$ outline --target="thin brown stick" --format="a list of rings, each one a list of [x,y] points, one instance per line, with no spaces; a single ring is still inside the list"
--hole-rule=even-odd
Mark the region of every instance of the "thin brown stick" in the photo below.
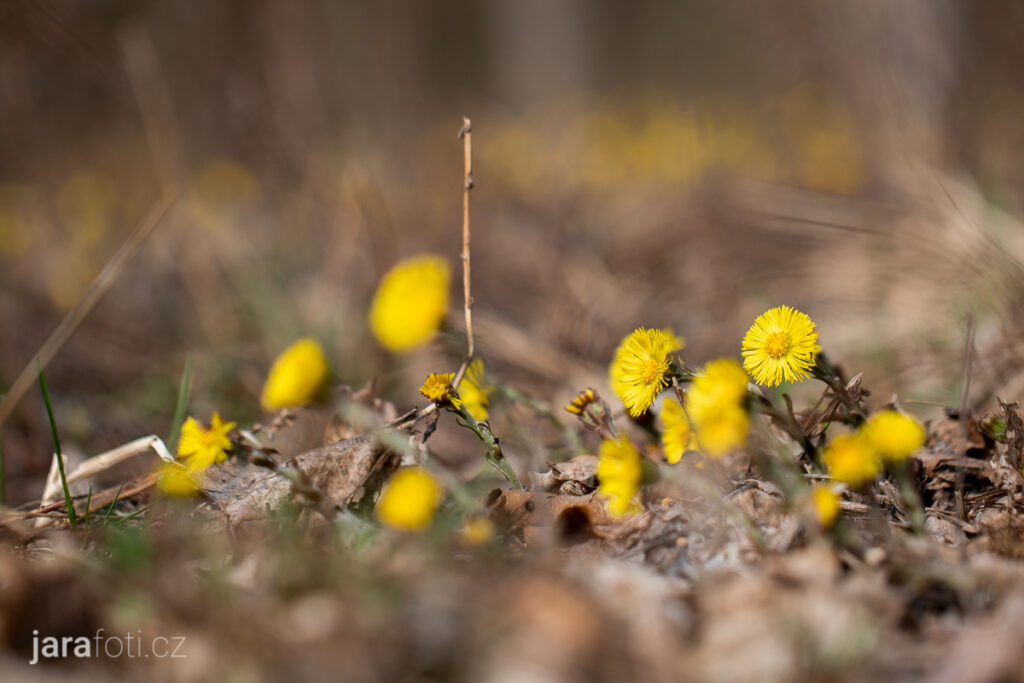
[[[111,287],[130,259],[138,250],[144,241],[162,221],[176,200],[177,192],[169,188],[150,210],[133,232],[106,264],[75,306],[64,318],[26,365],[0,403],[0,426],[9,417],[14,407],[63,345],[100,299]]]
[[[966,450],[969,427],[968,403],[970,392],[971,375],[974,346],[975,329],[973,316],[969,315],[967,319],[967,332],[965,344],[965,355],[958,418],[960,422],[962,444]],[[966,521],[966,510],[964,502],[965,472],[961,463],[957,469],[955,496],[955,500],[960,519]]]
[[[474,355],[475,348],[472,321],[471,271],[470,252],[470,193],[473,188],[472,165],[471,122],[469,118],[464,116],[462,127],[459,132],[459,137],[463,140],[464,154],[464,180],[462,246],[461,258],[463,267],[464,305],[467,342],[467,358],[453,381],[453,387],[458,388],[466,368]]]

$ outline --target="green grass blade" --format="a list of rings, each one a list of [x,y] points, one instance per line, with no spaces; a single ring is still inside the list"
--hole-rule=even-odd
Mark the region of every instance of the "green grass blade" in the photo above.
[[[67,482],[57,428],[51,402],[46,383],[44,372],[40,369],[38,375],[40,387],[44,400],[51,429],[57,463],[68,515],[69,523],[72,529],[77,528],[77,518]]]
[[[104,517],[104,521],[110,520],[109,519],[119,498],[121,491],[123,490],[124,482],[122,482],[119,487],[115,495],[113,500],[108,508]]]
[[[185,418],[188,406],[191,388],[193,369],[193,359],[190,355],[186,359],[178,394],[170,432],[165,442],[173,455],[177,452],[177,444],[180,434],[180,430]]]

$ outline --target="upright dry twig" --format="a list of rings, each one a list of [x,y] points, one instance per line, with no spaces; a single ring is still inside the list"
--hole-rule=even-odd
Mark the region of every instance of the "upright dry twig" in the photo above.
[[[26,365],[0,403],[0,426],[9,417],[13,409],[25,392],[36,380],[38,373],[45,370],[51,360],[103,295],[107,292],[124,268],[130,258],[134,255],[145,240],[162,221],[176,200],[176,191],[169,188],[150,210],[133,232],[106,264],[75,306],[64,318]]]
[[[961,437],[961,443],[966,447],[969,429],[968,403],[970,391],[970,384],[974,346],[974,340],[975,330],[973,316],[967,315],[967,331],[965,343],[965,354],[958,419],[960,423]],[[966,509],[964,501],[965,472],[962,463],[957,466],[956,486],[954,494],[960,520],[966,521]]]
[[[462,250],[461,257],[463,268],[464,306],[467,341],[467,356],[453,381],[453,386],[457,389],[468,366],[474,355],[475,348],[472,321],[471,271],[470,254],[470,193],[473,188],[472,165],[471,122],[469,118],[464,116],[462,127],[459,132],[459,137],[463,140],[464,156],[463,228],[462,233]]]

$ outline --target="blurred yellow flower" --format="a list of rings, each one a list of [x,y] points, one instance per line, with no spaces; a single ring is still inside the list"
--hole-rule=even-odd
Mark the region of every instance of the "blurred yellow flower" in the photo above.
[[[176,463],[164,462],[158,468],[156,484],[158,489],[168,496],[181,498],[195,496],[198,492],[198,485],[189,473],[188,469]]]
[[[672,465],[679,462],[685,452],[690,446],[693,436],[686,413],[679,401],[672,397],[666,397],[663,402],[661,415],[662,425],[661,441],[667,462]]]
[[[233,445],[229,435],[230,431],[235,428],[236,423],[223,421],[219,414],[215,412],[212,416],[210,428],[204,427],[193,418],[189,417],[182,426],[178,448],[178,458],[183,459],[191,472],[203,470],[213,464],[221,462],[226,459],[228,451],[232,449]]]
[[[812,490],[812,496],[811,500],[814,511],[817,518],[824,528],[829,529],[834,525],[840,513],[840,496],[828,486],[820,485],[815,485]]]
[[[401,262],[390,269],[381,280],[372,302],[369,317],[371,330],[379,342],[392,351],[405,352],[422,345],[430,340],[440,326],[446,313],[450,271],[447,261],[438,256],[422,255]]]
[[[461,531],[461,537],[468,545],[477,546],[483,545],[493,537],[495,530],[495,525],[489,518],[480,516],[474,516],[467,521]]]
[[[693,423],[696,439],[701,451],[710,457],[720,457],[745,445],[749,429],[749,416],[744,406],[747,395],[746,385],[748,377],[737,361],[729,357],[708,362],[699,374],[694,377],[691,387],[687,394],[687,411]]]
[[[477,358],[470,363],[459,387],[459,395],[465,407],[466,411],[478,421],[482,421],[488,419],[488,412],[487,408],[490,404],[490,398],[493,388],[488,382],[484,371],[482,359]]]
[[[312,338],[303,338],[293,343],[278,356],[270,370],[262,391],[261,400],[262,407],[267,411],[274,411],[282,408],[301,405],[314,398],[322,387],[328,376],[329,370],[322,347]]]
[[[667,375],[671,364],[671,355],[683,347],[686,342],[675,336],[671,330],[639,328],[624,338],[616,350],[609,371],[610,386],[623,402],[632,417],[638,417],[646,411],[660,392],[668,383]]]
[[[90,246],[96,243],[114,226],[118,209],[118,193],[116,184],[106,175],[95,169],[82,169],[71,175],[62,185],[57,197],[57,215],[71,233],[72,242],[77,245]]]
[[[861,429],[865,437],[881,458],[891,462],[902,462],[924,444],[926,435],[923,427],[913,418],[893,410],[887,409],[872,415]]]
[[[813,321],[805,314],[786,305],[771,309],[760,315],[747,332],[742,342],[742,354],[744,358],[744,367],[759,385],[777,386],[784,381],[791,382],[801,381],[808,376],[808,372],[813,366],[817,355],[820,351]]]
[[[640,487],[643,472],[641,458],[636,448],[625,434],[614,440],[605,440],[601,443],[597,471],[597,478],[599,482],[598,494],[609,500],[608,507],[613,514],[624,516],[639,509],[635,497]]]
[[[830,475],[837,481],[845,483],[852,487],[857,488],[872,480],[880,470],[881,464],[879,457],[865,437],[861,433],[838,435],[824,451],[823,459]]]
[[[419,531],[428,527],[442,498],[443,488],[431,474],[421,467],[413,467],[398,470],[384,488],[376,508],[376,514],[379,522],[396,529],[410,531]]]

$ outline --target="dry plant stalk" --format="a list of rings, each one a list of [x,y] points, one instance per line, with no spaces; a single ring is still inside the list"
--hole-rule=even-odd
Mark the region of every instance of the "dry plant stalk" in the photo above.
[[[471,270],[470,253],[470,193],[473,188],[472,165],[471,122],[469,118],[464,116],[462,127],[459,132],[459,137],[463,140],[464,162],[463,220],[461,257],[463,268],[464,306],[467,341],[467,355],[466,359],[459,369],[451,385],[457,390],[475,351],[472,321]]]
[[[64,318],[26,365],[0,403],[0,426],[9,417],[14,407],[55,355],[104,294],[110,289],[130,259],[138,250],[144,241],[163,220],[177,200],[177,190],[168,188],[103,268],[75,306]]]

